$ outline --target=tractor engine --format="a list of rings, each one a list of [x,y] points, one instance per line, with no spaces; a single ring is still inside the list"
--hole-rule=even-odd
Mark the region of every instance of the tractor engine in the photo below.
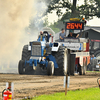
[[[40,50],[44,48],[41,47],[41,42],[35,42],[31,43],[31,48],[32,46],[31,52],[31,56],[36,56],[39,57],[37,56],[41,57],[43,53],[43,52]]]

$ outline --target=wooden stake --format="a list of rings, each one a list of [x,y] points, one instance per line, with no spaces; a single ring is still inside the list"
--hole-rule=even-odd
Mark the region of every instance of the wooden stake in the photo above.
[[[65,90],[65,95],[67,95],[67,87],[68,75],[66,75],[66,79]]]
[[[9,83],[9,87],[11,87],[11,82],[7,82]]]

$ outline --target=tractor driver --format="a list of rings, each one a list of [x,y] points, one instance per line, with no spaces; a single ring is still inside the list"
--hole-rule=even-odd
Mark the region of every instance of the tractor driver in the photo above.
[[[49,42],[49,38],[51,37],[51,33],[50,36],[47,31],[42,32],[44,31],[40,31],[40,35],[38,36],[38,40],[40,37],[40,41],[43,41],[43,37],[45,37],[46,42]]]
[[[69,34],[68,37],[71,38],[78,38],[79,36],[79,34],[75,34],[74,35],[73,30],[69,30]]]
[[[51,33],[50,35],[47,31],[44,31],[43,33],[45,36],[46,42],[49,42],[49,38],[51,37]]]

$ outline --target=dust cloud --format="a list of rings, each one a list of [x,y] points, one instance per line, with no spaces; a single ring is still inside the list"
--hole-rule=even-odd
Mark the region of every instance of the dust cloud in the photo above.
[[[23,46],[23,45],[28,44],[30,40],[34,40],[33,41],[37,39],[38,32],[37,32],[31,29],[35,27],[31,25],[31,23],[31,20],[35,20],[37,17],[38,8],[37,5],[36,7],[37,3],[42,3],[37,1],[39,0],[0,0],[0,73],[16,73],[18,69],[17,70],[18,62],[21,58],[21,54]],[[31,26],[31,28],[30,27],[29,28],[30,24]],[[40,6],[39,8],[41,9]],[[45,7],[44,10],[45,12]],[[43,13],[42,11],[41,13]],[[32,23],[34,23],[33,21]]]

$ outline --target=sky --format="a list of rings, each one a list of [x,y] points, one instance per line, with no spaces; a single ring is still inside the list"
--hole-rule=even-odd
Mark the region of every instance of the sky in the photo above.
[[[100,26],[100,18],[95,17],[91,20],[87,21],[87,25],[90,26]],[[51,23],[53,23],[57,21],[58,19],[58,15],[57,17],[56,12],[55,10],[52,14],[48,14],[48,21]],[[77,2],[77,6],[78,4],[79,6],[85,1],[83,0],[78,0]],[[70,0],[72,1],[74,0]]]

